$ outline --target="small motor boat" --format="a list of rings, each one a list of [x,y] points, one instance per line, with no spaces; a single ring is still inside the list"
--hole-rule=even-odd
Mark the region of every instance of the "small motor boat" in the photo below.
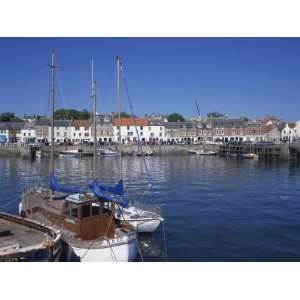
[[[115,218],[128,224],[132,226],[137,232],[142,233],[151,233],[153,232],[159,227],[160,223],[164,221],[164,219],[159,213],[151,211],[138,208],[133,206],[129,206],[128,208],[124,208],[124,207],[116,209],[115,214]]]

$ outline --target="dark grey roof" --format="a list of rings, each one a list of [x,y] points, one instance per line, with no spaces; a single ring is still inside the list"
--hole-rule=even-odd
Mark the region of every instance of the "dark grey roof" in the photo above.
[[[215,119],[210,121],[213,127],[217,127],[232,128],[238,128],[245,127],[246,124],[245,121],[244,121],[240,119]]]
[[[72,123],[72,120],[55,120],[54,122],[54,126],[57,127],[70,127]]]
[[[23,122],[0,122],[0,129],[3,130],[7,130],[5,129],[12,130],[21,130],[24,126],[25,123]]]
[[[147,125],[150,126],[163,126],[167,123],[162,120],[148,119],[147,119]]]
[[[187,129],[196,128],[196,124],[193,122],[167,122],[165,123],[164,124],[166,129]]]
[[[39,119],[36,121],[36,125],[39,126],[50,126],[51,124],[49,119]]]

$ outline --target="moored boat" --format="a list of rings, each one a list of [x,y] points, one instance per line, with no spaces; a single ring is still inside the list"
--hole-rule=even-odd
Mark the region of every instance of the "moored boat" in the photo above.
[[[245,159],[258,159],[258,155],[254,153],[245,153],[247,154],[242,154],[241,157]]]
[[[59,261],[62,256],[64,246],[61,239],[61,234],[59,230],[55,230],[53,227],[44,225],[44,224],[34,221],[16,216],[8,213],[0,212],[0,261]]]
[[[206,156],[216,155],[217,153],[216,151],[206,150],[200,150],[195,153],[198,155],[208,155]]]
[[[54,175],[54,85],[55,82],[54,77],[56,69],[55,58],[55,53],[52,53],[52,58],[50,66],[51,70],[51,129],[50,133],[51,137],[50,174],[50,183],[49,188],[35,188],[29,189],[23,193],[20,205],[20,214],[31,219],[48,224],[61,231],[63,240],[69,246],[68,259],[73,256],[82,261],[130,261],[134,260],[137,254],[137,240],[136,233],[131,226],[115,219],[114,212],[114,206],[120,204],[113,199],[103,194],[97,186],[92,191],[87,188],[82,189],[64,186],[58,183]],[[92,62],[92,88],[93,110],[93,138],[96,142],[96,81],[94,79],[94,68]],[[97,153],[96,144],[94,141],[93,162],[93,180],[96,181],[96,157]],[[111,202],[112,210],[108,210],[104,207],[105,202]]]

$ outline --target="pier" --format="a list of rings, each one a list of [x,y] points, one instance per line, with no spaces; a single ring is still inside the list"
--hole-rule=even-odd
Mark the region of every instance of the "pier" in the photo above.
[[[227,144],[220,145],[219,154],[223,156],[230,155],[240,155],[248,153],[255,153],[260,157],[267,158],[280,159],[285,160],[290,158],[289,144],[279,144],[259,143],[255,144],[241,143],[229,143]]]

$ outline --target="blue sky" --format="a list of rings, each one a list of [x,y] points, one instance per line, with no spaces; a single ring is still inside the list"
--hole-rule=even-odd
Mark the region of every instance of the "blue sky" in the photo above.
[[[57,63],[64,67],[59,73],[59,82],[57,82],[57,108],[91,109],[90,86],[91,59],[95,60],[98,97],[98,111],[107,112],[116,110],[115,91],[115,58],[118,54],[123,62],[135,113],[139,115],[146,113],[159,112],[164,113],[181,112],[186,118],[197,114],[194,102],[196,98],[202,115],[212,111],[219,111],[233,117],[243,115],[255,117],[271,114],[287,120],[295,120],[300,118],[300,38],[119,38],[0,38],[0,112],[13,111],[19,115],[35,113],[44,114],[49,112],[49,69],[45,66],[49,61],[52,48],[57,52]],[[128,110],[128,104],[123,92],[123,110]]]

